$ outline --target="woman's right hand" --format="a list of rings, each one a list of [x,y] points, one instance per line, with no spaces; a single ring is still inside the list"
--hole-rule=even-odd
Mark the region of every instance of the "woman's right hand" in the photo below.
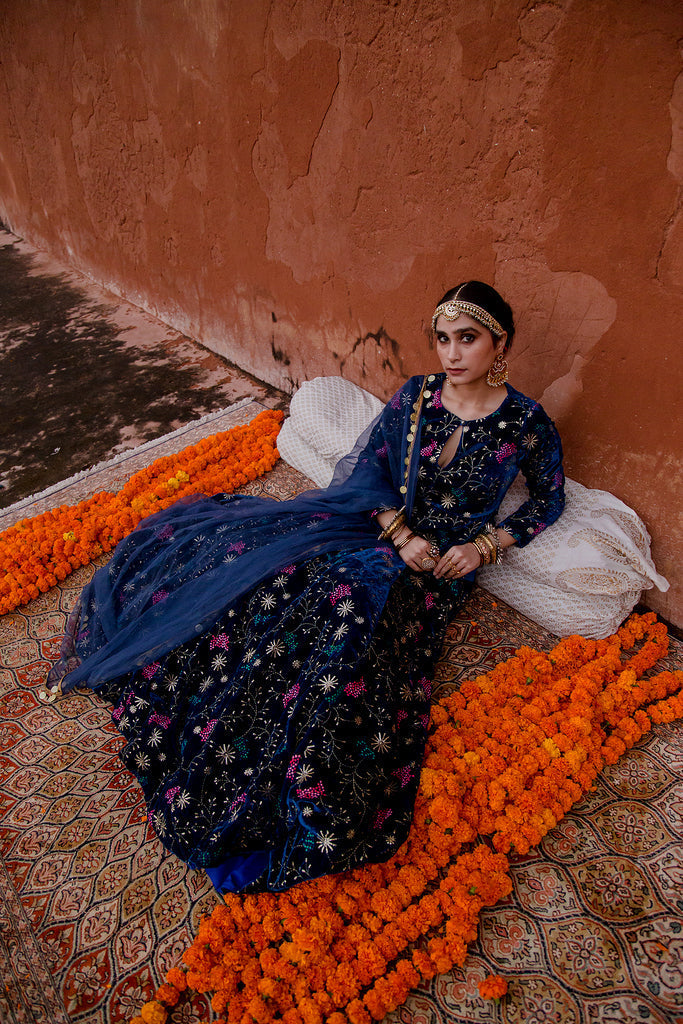
[[[434,555],[431,543],[425,539],[417,535],[413,535],[406,543],[402,545],[398,554],[407,566],[414,571],[419,573],[432,572],[434,567],[439,559],[438,553]],[[427,567],[423,566],[422,561],[432,560],[432,567]]]

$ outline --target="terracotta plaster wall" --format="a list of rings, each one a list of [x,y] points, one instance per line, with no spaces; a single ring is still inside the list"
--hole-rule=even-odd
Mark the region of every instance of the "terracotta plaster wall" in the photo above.
[[[672,621],[683,622],[680,452],[683,448],[679,402],[683,267],[681,196],[683,177],[683,12],[675,0],[156,0],[4,0],[0,22],[0,216],[9,228],[274,385],[289,388],[314,375],[340,373],[385,397],[408,375],[436,366],[426,330],[433,304],[447,287],[470,276],[490,280],[508,297],[517,313],[518,333],[512,360],[512,382],[543,401],[563,431],[569,474],[587,485],[610,490],[639,511],[653,536],[657,566],[673,583],[668,595],[649,591],[649,602]]]

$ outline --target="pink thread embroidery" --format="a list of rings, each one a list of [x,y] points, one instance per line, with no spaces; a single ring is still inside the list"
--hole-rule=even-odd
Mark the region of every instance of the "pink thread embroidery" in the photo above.
[[[347,597],[351,595],[351,587],[347,584],[340,584],[330,593],[330,600],[333,605],[336,605],[337,601],[343,597]]]
[[[228,813],[231,814],[238,807],[245,802],[246,798],[246,794],[241,794],[229,805]]]
[[[112,711],[111,716],[114,720],[118,722],[122,716],[124,712],[124,708],[125,707],[121,706]]]
[[[406,766],[402,766],[402,767],[395,769],[392,774],[398,778],[404,788],[413,777],[413,771]]]
[[[366,687],[363,678],[359,679],[360,680],[349,682],[345,687],[345,692],[346,694],[355,698],[359,697],[366,689]]]
[[[224,633],[212,635],[210,642],[210,651],[217,647],[227,650],[230,642],[228,634]]]
[[[297,797],[304,799],[312,799],[317,797],[321,797],[325,795],[325,790],[322,782],[318,782],[317,786],[312,787],[297,789]]]
[[[200,730],[200,736],[203,741],[206,741],[211,734],[218,720],[214,719],[210,720],[204,728]]]
[[[425,604],[428,609],[432,608],[435,604],[434,594],[428,591],[425,595]]]
[[[436,441],[432,440],[430,444],[421,449],[421,456],[426,457],[430,456],[433,452],[436,446]]]
[[[428,728],[430,720],[429,714],[425,714],[420,716],[419,715],[419,719],[424,728]]]
[[[153,594],[152,600],[154,605],[160,601],[164,600],[168,595],[168,590],[162,589]]]
[[[163,540],[172,538],[174,534],[173,528],[169,523],[162,528],[158,531],[156,535],[158,539]]]
[[[382,827],[383,824],[391,817],[392,813],[391,809],[381,809],[376,812],[375,818],[373,822],[373,828],[377,829]]]
[[[286,692],[283,697],[283,704],[285,707],[298,695],[300,687],[298,683],[297,683]]]
[[[397,393],[391,400],[390,405],[392,409],[396,409],[400,408],[401,401],[400,400],[400,395]]]
[[[295,776],[298,765],[301,760],[301,755],[296,754],[292,756],[286,775],[289,780],[293,780]]]
[[[404,720],[408,718],[408,713],[404,709],[400,709],[397,713],[397,723],[400,724]]]
[[[287,574],[289,575],[293,573],[296,569],[296,565],[293,565],[295,564],[283,567],[282,571]]]
[[[377,450],[377,455],[380,457],[386,457],[388,453],[388,447],[385,445],[378,449]]]
[[[426,677],[421,678],[418,685],[422,687],[423,691],[427,697],[431,697],[432,687],[432,682]]]
[[[245,543],[241,541],[234,543],[232,543],[225,548],[226,552],[235,551],[239,554],[241,554],[245,547]]]
[[[165,798],[171,806],[176,796],[180,790],[180,786],[175,786],[165,792]]]
[[[517,446],[513,444],[505,443],[495,453],[496,460],[500,463],[517,451]]]
[[[149,717],[149,723],[154,723],[160,725],[163,729],[167,729],[171,723],[171,719],[166,716],[160,715],[155,712]]]
[[[145,666],[142,670],[142,674],[144,678],[148,680],[152,678],[156,673],[160,667],[160,662],[155,662]]]
[[[441,397],[441,388],[439,388],[433,395],[431,404],[433,408],[439,409],[443,408]]]

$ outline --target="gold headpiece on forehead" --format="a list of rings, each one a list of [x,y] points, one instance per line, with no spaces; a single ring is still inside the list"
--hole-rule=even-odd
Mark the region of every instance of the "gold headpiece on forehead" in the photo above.
[[[465,314],[476,320],[488,329],[496,337],[501,337],[505,332],[496,319],[484,309],[473,303],[461,300],[457,296],[457,292],[454,299],[444,302],[437,307],[432,318],[432,330],[436,331],[436,321],[441,314],[449,321],[456,320],[461,314]]]

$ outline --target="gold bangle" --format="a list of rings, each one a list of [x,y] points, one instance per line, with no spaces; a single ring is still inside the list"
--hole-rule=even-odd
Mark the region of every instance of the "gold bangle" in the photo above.
[[[386,528],[379,534],[379,539],[389,539],[396,530],[403,522],[403,518],[405,514],[405,505],[402,508],[398,510]]]
[[[408,535],[399,545],[396,546],[396,552],[400,552],[403,547],[413,539],[414,535],[411,531]]]
[[[487,565],[490,563],[490,551],[486,546],[481,543],[479,535],[471,542],[480,555],[480,566]]]
[[[501,564],[503,554],[497,530],[495,526],[488,524],[483,535],[485,538],[493,548],[493,553],[492,564]]]
[[[475,540],[470,541],[477,551],[479,555],[480,560],[478,568],[484,564],[484,556],[479,546]]]
[[[480,537],[484,544],[486,545],[490,552],[490,562],[494,562],[497,554],[497,550],[494,543],[487,534],[481,534]]]

